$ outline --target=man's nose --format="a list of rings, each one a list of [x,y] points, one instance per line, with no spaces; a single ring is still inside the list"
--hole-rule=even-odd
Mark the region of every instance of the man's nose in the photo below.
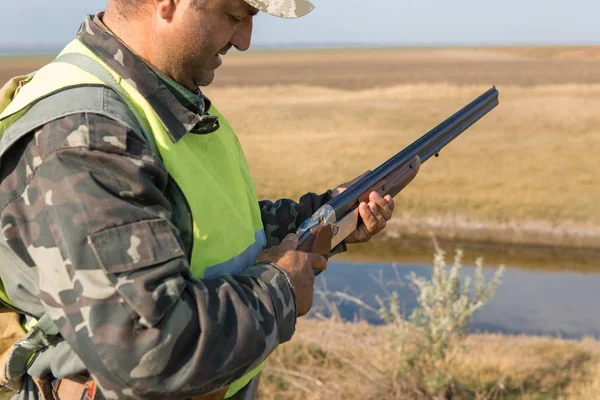
[[[245,51],[249,49],[251,42],[252,33],[253,27],[253,22],[252,15],[248,17],[243,19],[237,26],[233,36],[231,40],[231,44],[239,51]]]

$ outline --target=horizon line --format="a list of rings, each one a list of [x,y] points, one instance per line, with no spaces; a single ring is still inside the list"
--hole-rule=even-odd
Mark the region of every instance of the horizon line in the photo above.
[[[493,47],[593,47],[600,46],[600,42],[557,42],[533,41],[531,42],[492,42],[472,43],[450,42],[412,43],[392,43],[370,42],[327,42],[323,43],[315,42],[293,42],[271,43],[259,43],[253,44],[249,51],[256,50],[291,50],[300,49],[313,50],[341,48],[354,48],[358,49],[363,48],[430,48],[451,47],[470,48]],[[60,51],[66,44],[46,44],[24,43],[22,44],[0,44],[0,55],[48,55]]]

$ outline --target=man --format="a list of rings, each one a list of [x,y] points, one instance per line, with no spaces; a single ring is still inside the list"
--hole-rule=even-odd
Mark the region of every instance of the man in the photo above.
[[[206,394],[234,396],[260,370],[261,364],[276,347],[293,336],[296,318],[307,313],[312,305],[314,271],[327,268],[324,257],[299,251],[295,229],[328,199],[344,190],[346,184],[322,195],[306,194],[299,201],[258,202],[244,157],[232,128],[197,87],[209,85],[229,48],[249,49],[254,15],[261,11],[284,17],[298,17],[313,9],[307,0],[110,0],[106,12],[85,18],[76,38],[53,63],[13,87],[15,96],[0,117],[0,199],[4,254],[0,274],[12,306],[39,322],[7,365],[8,380],[21,384],[18,399],[80,396],[99,390],[106,399],[186,398]],[[358,207],[363,223],[346,242],[365,242],[385,227],[395,203],[372,192],[369,203]],[[55,323],[46,325],[45,314]]]

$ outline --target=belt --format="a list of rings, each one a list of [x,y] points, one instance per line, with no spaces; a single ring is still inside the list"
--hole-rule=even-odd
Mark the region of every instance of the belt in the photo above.
[[[31,377],[38,389],[40,394],[41,400],[104,400],[104,398],[93,380],[83,376],[77,376],[67,379],[58,379],[53,382],[46,378],[41,378]],[[227,392],[228,388],[223,388],[211,393],[200,396],[193,397],[192,400],[224,400]]]
[[[38,389],[41,400],[104,400],[103,396],[96,386],[95,382],[90,378],[83,376],[77,376],[67,379],[57,379],[53,381],[48,377],[43,378],[31,377]]]
[[[104,398],[99,390],[98,390],[94,381],[86,376],[75,376],[67,379],[57,379],[52,382],[49,378],[41,378],[31,377],[38,389],[40,393],[41,400],[104,400]],[[260,375],[251,380],[249,384],[233,396],[230,400],[251,400],[255,397],[259,383]],[[192,400],[224,400],[228,389],[226,387],[208,394],[193,397]]]

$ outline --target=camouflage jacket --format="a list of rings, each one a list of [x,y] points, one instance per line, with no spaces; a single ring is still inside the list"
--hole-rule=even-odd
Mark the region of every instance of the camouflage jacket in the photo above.
[[[273,264],[250,265],[241,275],[227,275],[211,279],[194,279],[189,270],[190,243],[182,234],[190,231],[191,221],[178,210],[186,207],[184,198],[171,188],[168,171],[140,136],[115,120],[98,114],[84,113],[57,119],[30,133],[6,152],[0,163],[1,224],[7,243],[30,270],[16,271],[9,284],[27,286],[29,295],[53,316],[64,340],[82,362],[69,373],[89,371],[107,398],[181,398],[208,392],[227,385],[259,364],[281,343],[290,339],[295,329],[296,313],[293,290],[285,274]],[[85,18],[77,37],[124,78],[129,80],[151,102],[175,142],[186,134],[210,134],[218,123],[215,117],[204,115],[211,103],[199,92],[194,94],[156,73],[104,27],[99,16]],[[322,195],[308,193],[297,203],[290,200],[259,203],[269,246],[276,245],[329,198],[329,192]],[[128,254],[130,240],[110,241],[112,248],[102,248],[103,237],[116,229],[125,237],[135,235],[145,244],[138,249],[144,262],[140,267],[123,271],[101,263],[101,253]],[[59,364],[68,360],[61,356],[40,356],[48,363],[31,374],[51,373],[55,376],[63,375]],[[152,250],[165,243],[179,244],[183,251],[165,258]],[[23,276],[33,276],[38,282],[19,282]]]

